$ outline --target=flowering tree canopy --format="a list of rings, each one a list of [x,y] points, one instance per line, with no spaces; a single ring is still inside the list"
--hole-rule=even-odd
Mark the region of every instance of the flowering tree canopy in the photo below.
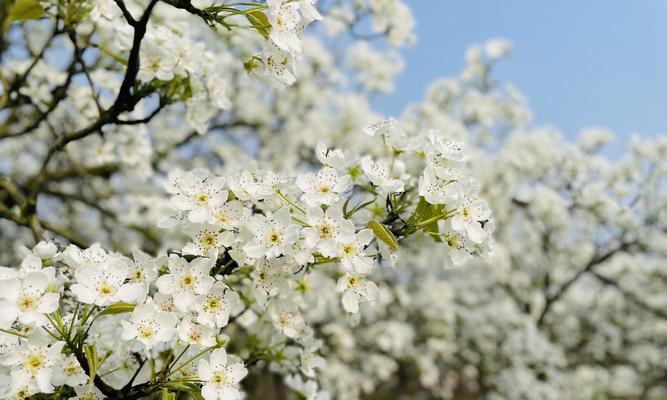
[[[404,66],[397,50],[415,41],[411,11],[400,0],[268,0],[264,2],[222,2],[203,0],[12,0],[1,5],[0,221],[0,275],[0,399],[331,399],[440,398],[538,399],[663,398],[667,395],[665,370],[667,218],[667,138],[632,142],[628,155],[613,163],[599,153],[613,135],[605,129],[587,129],[571,144],[552,128],[531,128],[527,103],[515,87],[492,80],[493,66],[512,51],[510,42],[499,38],[469,49],[462,74],[434,82],[423,100],[392,119],[372,110],[370,96],[393,91],[393,79]]]

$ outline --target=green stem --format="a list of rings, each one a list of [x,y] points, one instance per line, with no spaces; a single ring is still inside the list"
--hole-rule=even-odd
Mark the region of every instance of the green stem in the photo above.
[[[23,338],[27,339],[28,337],[29,336],[20,333],[9,330],[4,329],[0,329],[0,333],[1,332],[17,336],[21,338]]]
[[[311,227],[311,225],[304,221],[294,216],[290,217],[295,221],[307,227]]]
[[[217,347],[218,347],[217,343],[216,345],[208,347],[195,355],[182,364],[177,368],[170,372],[166,377],[168,378],[180,370],[185,366],[187,365],[198,358],[202,355],[211,350]]]
[[[289,199],[279,190],[277,192],[278,195],[293,207],[299,211],[304,214],[306,214],[305,210],[293,202]]]
[[[190,348],[190,344],[188,344],[177,357],[169,366],[167,369],[167,371],[174,367],[187,350]]]
[[[71,336],[74,325],[77,315],[80,306],[80,302],[76,302],[75,310],[74,310],[68,331],[67,332],[67,338],[68,340],[71,339]]]
[[[356,206],[350,211],[345,213],[344,217],[347,218],[351,217],[352,216],[358,211],[362,209],[375,202],[375,199],[372,200],[364,203],[362,203]]]
[[[445,218],[445,219],[454,213],[457,210],[451,210],[441,214],[428,219],[419,223],[414,226],[417,228],[421,228],[439,220]]]

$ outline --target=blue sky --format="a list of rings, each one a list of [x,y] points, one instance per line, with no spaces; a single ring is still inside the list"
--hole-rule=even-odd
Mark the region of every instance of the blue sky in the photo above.
[[[617,147],[634,132],[647,137],[667,132],[667,0],[570,0],[548,1],[513,0],[405,0],[413,11],[417,24],[418,43],[402,52],[406,61],[405,69],[398,79],[395,93],[375,99],[375,107],[389,115],[399,114],[406,104],[421,99],[428,84],[439,77],[458,73],[464,65],[463,51],[472,43],[480,43],[492,37],[506,37],[515,43],[513,56],[499,65],[495,74],[496,79],[511,81],[527,96],[535,124],[549,124],[558,127],[568,137],[574,137],[583,126],[606,126],[618,135]]]

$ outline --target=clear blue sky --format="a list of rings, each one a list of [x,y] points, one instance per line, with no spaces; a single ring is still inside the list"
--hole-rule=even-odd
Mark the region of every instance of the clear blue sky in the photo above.
[[[635,132],[645,137],[667,132],[667,0],[570,0],[548,1],[511,0],[405,0],[413,11],[417,24],[418,42],[403,52],[406,62],[405,69],[398,79],[395,93],[375,99],[376,108],[390,115],[398,115],[406,104],[421,99],[428,84],[439,77],[458,73],[464,65],[463,51],[472,43],[480,43],[492,37],[506,37],[515,43],[513,56],[499,65],[494,76],[498,79],[511,81],[526,95],[533,112],[535,125],[549,124],[559,127],[567,137],[575,136],[583,126],[605,126],[615,132],[621,143]]]

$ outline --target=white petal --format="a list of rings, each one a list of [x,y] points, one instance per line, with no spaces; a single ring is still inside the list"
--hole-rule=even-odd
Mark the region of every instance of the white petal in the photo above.
[[[227,365],[227,354],[225,348],[221,348],[214,350],[211,354],[210,358],[211,370],[218,370],[223,367]]]
[[[98,298],[98,293],[93,290],[87,286],[79,284],[73,284],[70,289],[80,302],[88,304],[93,304]]]
[[[342,299],[342,303],[344,308],[347,312],[353,313],[357,313],[359,309],[358,301],[359,301],[358,295],[351,291],[352,290],[348,290],[343,293]]]
[[[212,376],[209,363],[208,361],[204,359],[200,359],[198,363],[198,370],[197,368],[199,378],[204,381],[208,381],[211,377]]]

